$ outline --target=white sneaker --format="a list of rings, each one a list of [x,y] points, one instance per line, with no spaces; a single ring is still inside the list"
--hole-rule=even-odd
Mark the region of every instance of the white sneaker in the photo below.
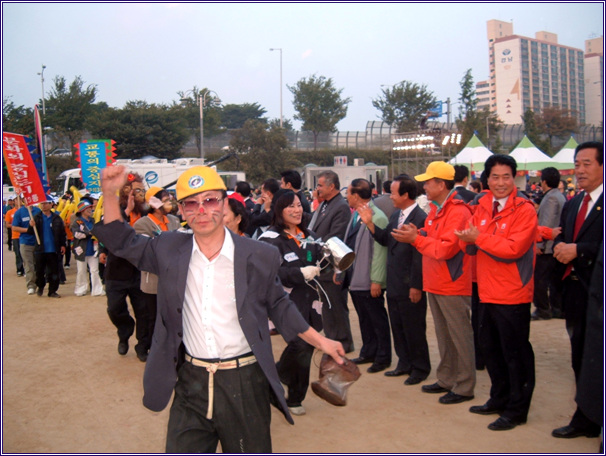
[[[290,413],[297,416],[301,416],[306,414],[306,411],[304,407],[302,406],[298,406],[294,407],[289,407],[289,409]]]
[[[33,288],[29,288],[27,292],[28,295],[33,295],[35,293],[35,289]]]

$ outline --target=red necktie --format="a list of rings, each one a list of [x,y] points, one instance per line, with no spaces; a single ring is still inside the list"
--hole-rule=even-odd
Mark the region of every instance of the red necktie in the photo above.
[[[582,226],[585,220],[587,212],[588,207],[588,203],[591,198],[587,192],[584,197],[583,201],[576,218],[575,223],[573,235],[573,241],[575,241]],[[572,262],[567,265],[567,268],[564,274],[562,279],[564,279],[570,275],[572,268]]]
[[[493,218],[498,214],[499,210],[499,203],[498,201],[494,201],[493,206],[492,218]]]

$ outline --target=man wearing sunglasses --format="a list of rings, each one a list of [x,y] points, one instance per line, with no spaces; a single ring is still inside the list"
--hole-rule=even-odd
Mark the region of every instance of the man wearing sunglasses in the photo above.
[[[138,235],[123,221],[116,198],[107,197],[104,221],[95,227],[94,233],[114,253],[127,259],[139,268],[158,275],[158,316],[144,376],[144,405],[155,412],[165,408],[174,389],[175,393],[168,424],[166,451],[170,453],[215,452],[219,441],[225,453],[268,453],[272,452],[270,430],[270,396],[274,394],[277,404],[289,422],[293,424],[276,370],[267,321],[269,316],[287,342],[299,337],[330,355],[341,365],[344,351],[340,343],[323,337],[307,324],[284,290],[277,276],[280,260],[278,250],[271,246],[232,234],[222,223],[227,189],[218,174],[211,168],[199,166],[182,173],[175,187],[180,211],[193,233],[168,232],[153,239]],[[104,195],[114,195],[126,179],[124,167],[114,166],[103,170],[102,185]]]

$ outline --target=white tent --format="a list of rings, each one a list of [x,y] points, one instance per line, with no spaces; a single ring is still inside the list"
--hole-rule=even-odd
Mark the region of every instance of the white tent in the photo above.
[[[561,165],[553,160],[553,159],[541,151],[529,140],[526,135],[522,140],[510,154],[516,161],[518,171],[536,171],[541,170],[547,167],[554,167],[561,170]]]
[[[484,163],[493,153],[485,147],[476,135],[474,135],[464,148],[454,157],[448,163],[452,165],[464,165],[468,167],[471,172],[478,172],[484,170]]]
[[[578,145],[575,139],[571,136],[569,140],[558,153],[553,156],[552,160],[562,165],[567,167],[558,169],[574,169],[574,154],[575,150]]]

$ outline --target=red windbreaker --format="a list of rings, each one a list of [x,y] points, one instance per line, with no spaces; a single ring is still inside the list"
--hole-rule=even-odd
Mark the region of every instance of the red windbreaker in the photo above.
[[[510,195],[503,210],[492,219],[492,210],[493,194],[489,191],[479,198],[472,217],[472,224],[479,229],[480,233],[474,244],[460,243],[467,253],[477,255],[477,279],[480,301],[498,304],[519,304],[532,302],[534,287],[533,275],[535,259],[534,246],[537,233],[538,221],[536,211],[531,201],[515,192]]]
[[[458,197],[456,193],[452,192],[438,212],[436,205],[432,203],[430,211],[425,221],[425,225],[412,244],[423,256],[423,290],[429,292],[440,295],[450,295],[471,296],[472,287],[471,280],[471,260],[462,250],[454,231],[464,229],[471,214],[469,207]]]

